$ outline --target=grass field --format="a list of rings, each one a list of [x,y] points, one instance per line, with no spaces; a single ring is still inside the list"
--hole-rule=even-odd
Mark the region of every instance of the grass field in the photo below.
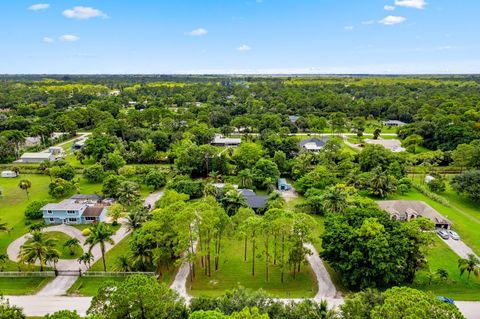
[[[269,268],[270,277],[267,283],[265,276],[265,261],[256,257],[255,277],[251,275],[252,263],[251,257],[247,258],[247,262],[243,262],[243,242],[235,240],[225,240],[224,247],[220,260],[219,271],[215,272],[212,268],[212,276],[208,277],[200,266],[199,260],[197,260],[196,269],[196,276],[193,283],[188,282],[187,287],[190,294],[194,296],[215,296],[222,295],[225,291],[230,290],[239,286],[254,290],[262,289],[274,297],[289,298],[313,297],[317,290],[317,284],[313,273],[309,266],[303,265],[300,273],[294,280],[291,270],[285,270],[285,282],[281,284],[281,272],[279,267],[271,265]]]
[[[27,295],[34,294],[46,285],[52,278],[45,278],[31,277],[25,278],[19,277],[21,278],[0,278],[0,293],[4,295]]]
[[[464,242],[473,249],[476,254],[480,256],[480,205],[475,206],[475,204],[467,199],[460,196],[455,193],[450,189],[444,194],[440,194],[450,201],[453,206],[451,207],[447,207],[428,198],[414,189],[413,188],[410,192],[404,195],[396,195],[388,199],[420,200],[427,203],[448,219],[453,222],[453,229],[458,232]]]
[[[79,277],[76,281],[68,291],[69,294],[72,295],[95,296],[97,293],[99,288],[105,283],[109,281],[122,282],[126,277]]]
[[[418,272],[413,287],[419,289],[427,291],[432,291],[435,295],[439,295],[455,299],[456,300],[463,300],[467,301],[471,300],[478,301],[480,300],[480,279],[476,278],[472,275],[468,281],[467,278],[467,274],[466,273],[461,277],[458,268],[458,261],[459,257],[436,235],[434,246],[429,253],[427,258],[430,272],[435,273],[440,268],[446,269],[449,275],[449,279],[445,281],[435,278],[430,285],[426,276],[426,271],[422,271]]]

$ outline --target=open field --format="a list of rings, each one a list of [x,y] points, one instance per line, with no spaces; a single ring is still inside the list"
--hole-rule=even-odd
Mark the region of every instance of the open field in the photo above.
[[[466,272],[462,277],[458,269],[458,261],[459,257],[437,236],[435,236],[435,242],[433,247],[427,257],[429,270],[430,272],[434,273],[440,268],[445,269],[449,275],[449,279],[445,281],[435,277],[429,285],[429,280],[426,276],[427,272],[423,271],[418,272],[413,287],[419,289],[427,291],[431,291],[436,295],[445,296],[456,300],[475,301],[480,301],[480,279],[476,278],[472,275],[468,281]]]
[[[226,291],[240,286],[254,290],[262,289],[274,297],[287,298],[313,297],[317,290],[317,284],[313,273],[309,266],[303,265],[300,274],[294,279],[290,268],[285,270],[285,282],[281,283],[281,274],[280,267],[271,265],[269,268],[269,281],[267,282],[265,276],[265,264],[263,259],[256,258],[255,277],[251,275],[252,267],[252,261],[250,255],[247,259],[247,263],[243,261],[243,242],[234,240],[225,240],[224,244],[224,248],[220,258],[219,272],[212,269],[212,273],[211,277],[206,276],[198,259],[196,265],[196,276],[193,283],[188,282],[187,291],[194,296],[216,296],[224,294]],[[262,245],[258,243],[259,248]]]

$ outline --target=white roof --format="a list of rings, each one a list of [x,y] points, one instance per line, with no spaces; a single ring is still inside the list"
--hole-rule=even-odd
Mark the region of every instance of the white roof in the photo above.
[[[214,139],[212,143],[215,144],[240,144],[241,142],[241,138],[226,138],[220,135],[215,135]]]
[[[322,147],[313,142],[309,142],[307,143],[306,143],[302,146],[307,150],[321,150],[322,148]]]
[[[47,204],[40,209],[43,210],[77,210],[75,211],[81,210],[85,207],[87,207],[87,205],[83,203],[78,203],[74,200],[68,199],[66,199],[58,203],[51,203]]]
[[[401,147],[401,143],[399,140],[395,139],[366,139],[365,142],[369,144],[380,145],[392,151],[393,152],[400,152],[405,151],[405,148]]]
[[[36,153],[25,153],[19,158],[23,159],[27,158],[44,159],[48,159],[53,155],[50,153],[43,152],[40,152]]]

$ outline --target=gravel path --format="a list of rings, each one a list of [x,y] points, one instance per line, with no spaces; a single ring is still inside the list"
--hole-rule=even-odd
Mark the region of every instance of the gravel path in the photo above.
[[[187,286],[187,281],[189,277],[190,271],[190,266],[189,262],[185,259],[184,259],[177,273],[173,282],[170,287],[171,289],[176,291],[182,298],[184,298],[187,303],[188,304],[192,297],[188,294],[186,286]],[[197,246],[197,242],[195,242],[194,245],[194,250],[196,253]]]
[[[312,251],[312,255],[308,256],[307,259],[316,277],[318,285],[318,291],[314,298],[315,300],[319,300],[327,298],[335,298],[337,295],[337,291],[331,279],[329,274],[324,265],[320,257],[318,252],[312,244],[305,244],[304,247]]]

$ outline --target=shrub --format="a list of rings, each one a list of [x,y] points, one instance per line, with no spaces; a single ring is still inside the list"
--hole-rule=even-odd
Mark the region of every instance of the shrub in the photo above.
[[[84,177],[91,183],[97,183],[103,181],[105,174],[105,172],[103,168],[100,164],[95,164],[90,167],[86,168],[85,169],[83,173]]]
[[[48,201],[34,201],[27,205],[24,213],[26,218],[30,220],[35,219],[39,219],[43,217],[42,211],[40,209],[48,203]]]
[[[444,198],[439,195],[436,194],[431,192],[427,189],[421,185],[417,184],[418,183],[413,183],[413,188],[414,188],[421,193],[427,197],[445,206],[450,207],[451,207],[450,203]]]
[[[91,231],[90,228],[86,228],[82,231],[82,235],[86,237],[90,235]]]

